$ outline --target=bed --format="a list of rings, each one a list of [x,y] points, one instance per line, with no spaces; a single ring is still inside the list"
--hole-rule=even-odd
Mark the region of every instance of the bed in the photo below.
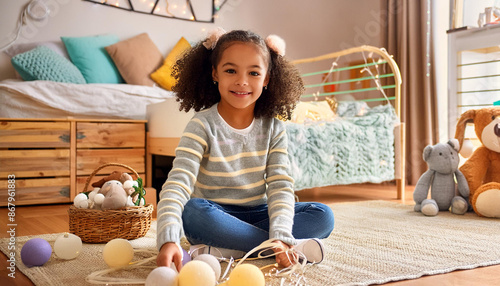
[[[361,116],[353,116],[338,112],[335,120],[301,124],[291,122],[287,123],[287,133],[289,141],[289,155],[291,163],[291,174],[295,181],[295,190],[299,190],[330,185],[344,185],[356,183],[379,183],[395,179],[395,161],[393,123],[390,106],[381,106],[381,108],[370,108]],[[339,109],[345,109],[350,106],[346,103],[339,103]]]
[[[293,61],[301,72],[307,89],[302,97],[292,121],[286,122],[289,141],[289,154],[296,190],[333,185],[343,185],[359,183],[380,183],[395,180],[397,187],[397,199],[404,199],[404,124],[400,119],[400,96],[401,78],[399,70],[393,58],[383,49],[370,46],[361,46],[325,55]],[[334,114],[325,112],[320,108],[329,105]]]
[[[173,92],[158,87],[124,84],[76,84],[41,80],[25,81],[15,79],[0,81],[0,118],[64,118],[73,117],[83,119],[127,119],[146,120],[146,105],[162,102],[174,96]]]

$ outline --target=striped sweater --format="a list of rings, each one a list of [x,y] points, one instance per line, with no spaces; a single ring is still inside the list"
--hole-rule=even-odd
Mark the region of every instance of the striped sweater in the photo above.
[[[210,108],[196,114],[186,127],[176,150],[176,156],[171,170],[160,194],[157,219],[157,242],[158,250],[166,242],[179,242],[183,235],[182,216],[183,207],[191,197],[204,198],[222,204],[229,204],[245,206],[254,206],[267,203],[270,217],[270,239],[276,239],[292,245],[296,243],[292,235],[295,198],[293,188],[293,180],[288,174],[289,161],[287,153],[287,138],[284,124],[276,119],[257,118],[247,136],[234,132],[226,122],[219,116],[216,104]]]

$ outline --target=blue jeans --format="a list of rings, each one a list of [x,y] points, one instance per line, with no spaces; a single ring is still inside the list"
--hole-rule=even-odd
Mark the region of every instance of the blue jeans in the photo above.
[[[211,246],[244,251],[247,252],[259,245],[264,241],[269,239],[269,223],[268,208],[267,204],[251,207],[218,204],[208,200],[196,198],[192,198],[186,204],[182,215],[184,231],[188,241],[192,244],[205,244]],[[312,202],[300,202],[295,204],[295,210],[294,223],[292,233],[296,239],[311,238],[325,238],[329,236],[333,229],[334,225],[334,218],[332,210],[324,204]]]

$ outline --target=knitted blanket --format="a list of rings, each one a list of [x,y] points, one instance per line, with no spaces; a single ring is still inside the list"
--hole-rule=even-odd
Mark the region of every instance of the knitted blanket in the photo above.
[[[395,166],[394,153],[394,139],[395,113],[392,105],[381,105],[373,108],[363,107],[365,113],[361,116],[355,116],[360,112],[352,112],[360,102],[352,102],[347,105],[339,105],[338,116],[334,121],[317,121],[301,124],[287,122],[287,131],[289,142],[288,151],[291,164],[291,175],[295,181],[295,189],[299,190],[330,185],[341,185],[366,182],[377,183],[394,179]]]

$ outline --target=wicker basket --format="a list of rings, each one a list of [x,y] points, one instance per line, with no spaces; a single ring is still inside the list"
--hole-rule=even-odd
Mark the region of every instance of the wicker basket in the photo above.
[[[145,236],[151,226],[152,216],[154,208],[150,203],[144,206],[127,207],[122,209],[112,210],[82,209],[71,206],[69,210],[69,231],[74,234],[80,237],[83,242],[92,243],[100,243],[107,242],[115,238],[134,239]],[[107,163],[97,168],[89,177],[86,182],[84,190],[86,191],[94,175],[102,169],[109,166],[116,166],[125,168],[133,172],[137,179],[139,176],[136,171],[127,165],[116,163]]]

